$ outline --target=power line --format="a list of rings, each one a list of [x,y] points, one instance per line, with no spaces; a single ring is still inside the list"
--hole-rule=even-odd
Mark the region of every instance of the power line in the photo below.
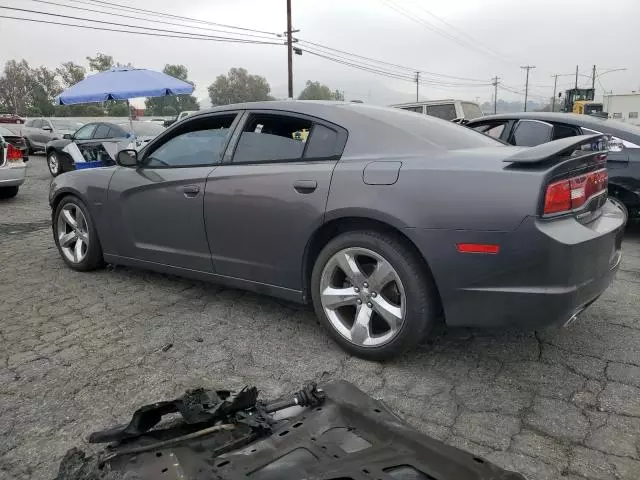
[[[37,23],[72,27],[95,30],[133,34],[157,37],[183,39],[217,41],[221,42],[234,43],[256,44],[271,45],[281,45],[281,42],[267,42],[245,39],[236,39],[229,37],[206,37],[202,38],[182,35],[168,35],[157,33],[116,29],[96,26],[97,25],[80,25],[39,19],[16,17],[12,16],[0,15],[0,18]]]
[[[475,82],[486,82],[486,80],[466,77],[457,76],[432,72],[410,66],[406,66],[381,60],[349,52],[324,45],[306,40],[300,39],[299,40],[300,45],[307,44],[316,47],[322,50],[326,50],[343,54],[349,57],[352,57],[383,65],[391,66],[396,68],[413,72],[418,71],[422,74],[432,76],[455,79],[456,80],[465,80]],[[339,56],[338,54],[332,53],[334,55]]]
[[[456,27],[439,16],[426,9],[426,8],[419,4],[418,3],[417,7],[433,18],[437,20],[468,39],[476,45],[479,45],[483,48],[497,57],[503,57],[503,55],[493,50],[486,45],[479,41],[462,30]],[[506,57],[503,58],[506,60]]]
[[[433,25],[409,10],[399,5],[392,0],[379,0],[384,4],[407,18],[425,27],[429,30],[447,39],[452,41],[465,48],[467,48],[483,54],[491,53],[492,56],[497,55],[493,52],[488,52],[479,48],[473,43],[460,39]],[[507,60],[498,55],[498,58],[509,63],[514,63]]]
[[[39,11],[35,10],[18,8],[14,7],[0,6],[1,9],[24,12],[73,20],[84,21],[108,25],[112,25],[129,28],[134,28],[151,31],[173,34],[186,35],[191,35],[185,38],[203,39],[211,39],[215,40],[228,39],[240,40],[247,43],[253,43],[253,40],[230,37],[213,36],[204,34],[155,28],[135,25],[125,24],[118,22],[111,22],[104,20],[96,20],[73,16]],[[270,42],[274,44],[280,44],[276,42]]]
[[[273,36],[251,34],[211,28],[199,26],[187,25],[179,23],[165,21],[161,20],[145,18],[143,17],[110,12],[72,5],[66,5],[47,0],[30,0],[33,2],[52,5],[67,8],[74,10],[85,11],[106,15],[115,16],[119,18],[125,18],[169,25],[208,31],[212,32],[232,34],[233,35],[245,36],[254,38],[269,39],[273,40]]]
[[[242,27],[214,22],[166,13],[150,10],[142,9],[100,0],[88,0],[90,3],[105,5],[111,8],[121,9],[132,11],[168,18],[178,19],[203,24],[233,29],[273,35],[277,36],[278,34],[272,32]],[[76,3],[87,4],[86,0],[68,0]]]

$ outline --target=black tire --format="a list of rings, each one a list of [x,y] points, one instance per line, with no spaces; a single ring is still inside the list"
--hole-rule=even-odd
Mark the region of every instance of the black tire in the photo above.
[[[98,234],[88,209],[84,203],[78,198],[74,196],[67,196],[60,201],[55,210],[52,216],[52,228],[54,241],[62,258],[69,267],[77,271],[91,271],[104,266],[103,254]],[[82,261],[76,263],[69,260],[63,252],[59,242],[58,227],[58,220],[60,213],[65,206],[70,204],[73,204],[82,211],[85,219],[89,236],[89,240],[85,257]]]
[[[32,155],[35,154],[35,150],[34,150],[29,141],[25,136],[24,141],[24,142],[27,148],[27,153],[28,155]]]
[[[0,188],[0,199],[7,199],[15,197],[18,193],[19,189],[19,186],[11,186],[9,187],[4,187]]]
[[[353,231],[339,235],[328,243],[319,254],[314,266],[311,279],[311,293],[315,312],[333,339],[344,349],[354,355],[365,359],[378,361],[387,360],[413,348],[429,334],[437,319],[439,301],[437,291],[430,273],[424,262],[406,240],[396,234],[371,231]],[[343,336],[333,327],[322,306],[320,295],[321,276],[326,264],[334,254],[346,248],[363,248],[374,252],[384,258],[396,271],[404,288],[406,300],[404,321],[397,335],[383,345],[372,347],[356,345]]]
[[[610,200],[619,208],[624,212],[628,222],[628,220],[630,220],[629,216],[629,212],[626,206],[623,202],[616,197],[614,196],[609,195],[609,200]]]
[[[64,172],[60,158],[60,154],[54,150],[47,151],[47,166],[50,173],[52,177],[56,177]],[[54,169],[53,167],[54,163],[58,167]]]

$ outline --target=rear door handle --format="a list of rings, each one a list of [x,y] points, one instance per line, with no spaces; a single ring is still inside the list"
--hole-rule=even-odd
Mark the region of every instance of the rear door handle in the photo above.
[[[197,196],[200,191],[200,187],[197,185],[187,185],[182,188],[183,194],[184,192],[185,197],[192,198]]]
[[[296,180],[293,185],[295,190],[302,194],[310,193],[316,190],[317,186],[317,182],[314,180]]]

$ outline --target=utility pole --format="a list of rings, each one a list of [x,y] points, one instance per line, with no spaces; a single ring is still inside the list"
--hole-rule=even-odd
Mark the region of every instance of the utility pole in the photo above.
[[[497,93],[499,77],[495,76],[492,80],[492,84],[494,87],[494,112],[492,113],[496,114],[497,112]]]
[[[579,88],[578,87],[578,81],[579,71],[579,67],[577,64],[576,68],[575,81],[575,89]]]
[[[419,102],[419,84],[420,72],[418,71],[416,71],[416,80],[415,78],[416,84],[416,102]]]
[[[554,86],[552,102],[552,112],[555,112],[556,93],[557,85],[557,79],[559,75],[560,74],[555,74],[557,75],[553,75],[554,79]]]
[[[592,76],[592,89],[596,90],[595,89],[595,85],[596,73],[596,65],[593,65]]]
[[[529,73],[531,69],[535,68],[537,67],[528,65],[526,66],[521,66],[521,69],[525,69],[526,71],[526,79],[525,92],[524,109],[525,113],[527,110],[528,91],[529,79]]]
[[[292,72],[293,64],[292,66],[293,58],[293,48],[292,27],[291,0],[287,0],[287,47],[288,69],[288,98],[293,100],[293,70]]]

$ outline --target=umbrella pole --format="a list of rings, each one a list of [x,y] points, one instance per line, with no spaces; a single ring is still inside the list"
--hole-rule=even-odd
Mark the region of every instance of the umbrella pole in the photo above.
[[[127,106],[129,119],[130,127],[130,132],[133,139],[135,140],[135,135],[133,127],[133,122],[132,117],[131,108],[128,98],[127,101]]]

